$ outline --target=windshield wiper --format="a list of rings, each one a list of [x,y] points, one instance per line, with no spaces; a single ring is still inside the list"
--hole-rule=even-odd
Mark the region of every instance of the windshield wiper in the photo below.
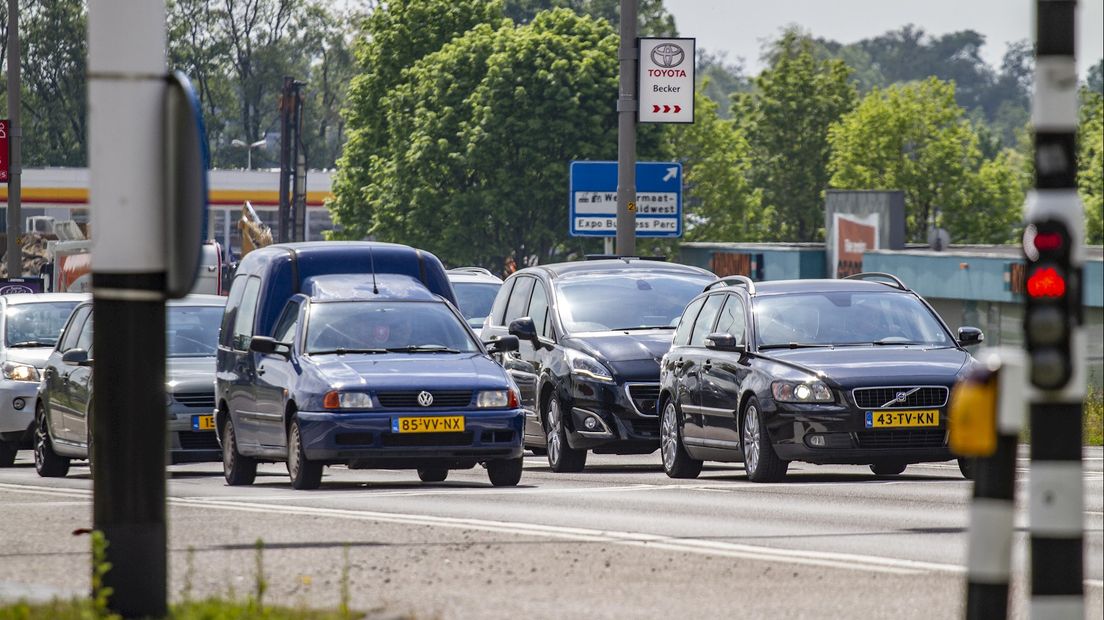
[[[390,348],[385,350],[389,352],[426,353],[460,353],[459,350],[446,347],[442,345],[408,345],[410,346]]]
[[[627,327],[615,328],[609,331],[629,331],[652,330],[673,330],[677,327],[668,325],[664,325],[662,326],[645,326]]]
[[[780,343],[761,345],[757,348],[760,350],[779,349],[817,348],[829,348],[835,346],[830,344],[822,344],[802,343],[793,342],[789,343]]]
[[[336,354],[340,355],[349,354],[383,354],[388,352],[388,350],[380,348],[363,349],[349,348],[351,349],[341,348],[334,348],[334,349],[315,351],[310,351],[308,355]]]
[[[14,343],[7,346],[10,348],[19,348],[42,347],[50,346],[51,347],[55,346],[56,342],[51,342],[31,340]]]
[[[926,345],[931,343],[918,342],[916,341],[904,341],[882,340],[869,343],[875,346],[909,345]]]

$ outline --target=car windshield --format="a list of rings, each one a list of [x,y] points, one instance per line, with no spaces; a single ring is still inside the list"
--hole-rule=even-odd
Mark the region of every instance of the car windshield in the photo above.
[[[167,356],[171,358],[192,357],[211,357],[216,355],[220,325],[223,315],[223,306],[169,306],[167,310]]]
[[[305,342],[307,353],[374,352],[399,351],[416,353],[427,352],[478,352],[479,348],[466,327],[444,302],[412,302],[349,301],[345,302],[316,302],[311,305]]]
[[[54,346],[68,318],[78,302],[73,300],[64,302],[50,302],[15,304],[9,305],[5,313],[4,342],[6,347],[50,347]]]
[[[466,319],[482,319],[488,315],[501,284],[493,283],[454,282],[452,285],[458,301],[460,311]]]
[[[711,276],[657,272],[612,272],[571,277],[558,282],[556,286],[560,317],[565,328],[569,333],[637,329],[662,328],[674,329],[687,303],[703,290],[704,286],[715,279]]]
[[[755,298],[754,306],[759,347],[801,345],[869,345],[914,344],[941,346],[952,346],[952,341],[936,317],[920,300],[909,294],[885,292],[824,292],[820,293],[775,295]]]

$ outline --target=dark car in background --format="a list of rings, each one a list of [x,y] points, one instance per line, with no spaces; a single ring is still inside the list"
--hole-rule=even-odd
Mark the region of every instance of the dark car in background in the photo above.
[[[443,482],[451,469],[465,469],[484,463],[493,486],[516,486],[522,475],[522,417],[517,391],[500,366],[493,361],[452,304],[408,275],[383,273],[311,276],[301,284],[302,292],[289,298],[270,336],[254,335],[242,344],[255,359],[255,373],[242,366],[219,368],[220,392],[227,395],[219,411],[225,479],[230,486],[252,484],[258,461],[286,461],[293,489],[318,488],[326,465],[342,464],[353,468],[415,469],[423,482]],[[517,350],[517,340],[511,338],[494,343],[492,351]],[[222,345],[229,348],[232,336],[243,328],[233,321]]]
[[[863,464],[879,475],[898,475],[911,463],[951,460],[947,442],[947,405],[951,387],[975,362],[964,347],[981,342],[983,336],[977,328],[961,327],[956,337],[927,302],[892,275],[861,274],[840,280],[802,280],[755,283],[744,277],[727,278],[709,287],[688,305],[663,362],[661,376],[662,460],[665,471],[675,478],[697,477],[704,461],[743,461],[748,478],[757,483],[784,479],[790,460],[822,464]]]
[[[175,463],[220,460],[221,454],[213,429],[215,356],[225,297],[213,295],[191,295],[182,299],[168,301],[166,309],[166,411],[169,432],[168,445],[170,462]],[[36,470],[43,477],[60,477],[67,475],[72,459],[84,460],[89,457],[92,442],[90,416],[93,410],[93,338],[92,301],[85,301],[74,309],[45,365],[38,391],[35,415],[34,446]]]
[[[89,298],[88,294],[74,293],[0,295],[0,367],[2,371],[0,378],[0,468],[13,465],[18,450],[32,448],[35,404],[41,372],[69,316],[78,303]]]
[[[622,454],[648,454],[659,446],[659,421],[656,406],[659,393],[659,360],[670,346],[671,336],[686,304],[716,277],[712,273],[696,267],[632,258],[619,258],[544,265],[522,269],[505,280],[482,331],[484,341],[514,335],[521,340],[519,350],[498,357],[519,387],[526,414],[525,444],[538,453],[546,452],[553,472],[580,471],[585,467],[587,452]]]
[[[498,291],[502,284],[502,280],[485,268],[475,267],[461,267],[448,270],[447,274],[456,296],[459,309],[473,330],[479,331],[489,313]]]

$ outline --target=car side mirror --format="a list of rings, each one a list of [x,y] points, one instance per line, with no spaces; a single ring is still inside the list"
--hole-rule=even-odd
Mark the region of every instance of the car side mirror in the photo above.
[[[484,343],[487,348],[489,354],[496,354],[510,352],[514,352],[519,350],[519,339],[515,336],[504,336],[494,340],[492,340]]]
[[[286,357],[290,357],[290,344],[277,341],[270,337],[262,336],[255,336],[250,339],[249,350],[258,353],[270,355],[274,354]]]
[[[705,345],[707,349],[721,351],[725,351],[743,353],[747,350],[745,344],[738,344],[735,337],[731,334],[725,333],[714,333],[708,335],[705,339]]]
[[[536,347],[538,337],[535,325],[532,319],[528,317],[524,317],[513,320],[509,325],[508,332],[511,336],[515,336],[519,340],[524,340],[533,342]]]
[[[91,366],[92,360],[88,355],[87,351],[83,349],[70,349],[63,354],[62,358],[62,362],[67,365],[84,367]]]
[[[967,326],[963,326],[958,329],[958,343],[963,346],[975,345],[984,341],[984,334],[979,328]]]

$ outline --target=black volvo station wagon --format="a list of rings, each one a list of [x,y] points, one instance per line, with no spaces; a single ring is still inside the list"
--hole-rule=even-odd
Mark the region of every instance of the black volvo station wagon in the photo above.
[[[866,464],[878,475],[898,475],[911,463],[950,460],[952,456],[947,447],[947,405],[951,387],[975,362],[964,346],[980,343],[983,337],[977,328],[961,327],[956,338],[930,305],[895,277],[885,274],[862,274],[839,280],[802,280],[755,283],[743,276],[728,277],[706,287],[686,308],[661,367],[661,454],[665,472],[676,479],[697,477],[704,461],[743,461],[749,479],[758,483],[784,479],[790,460],[822,464]]]

